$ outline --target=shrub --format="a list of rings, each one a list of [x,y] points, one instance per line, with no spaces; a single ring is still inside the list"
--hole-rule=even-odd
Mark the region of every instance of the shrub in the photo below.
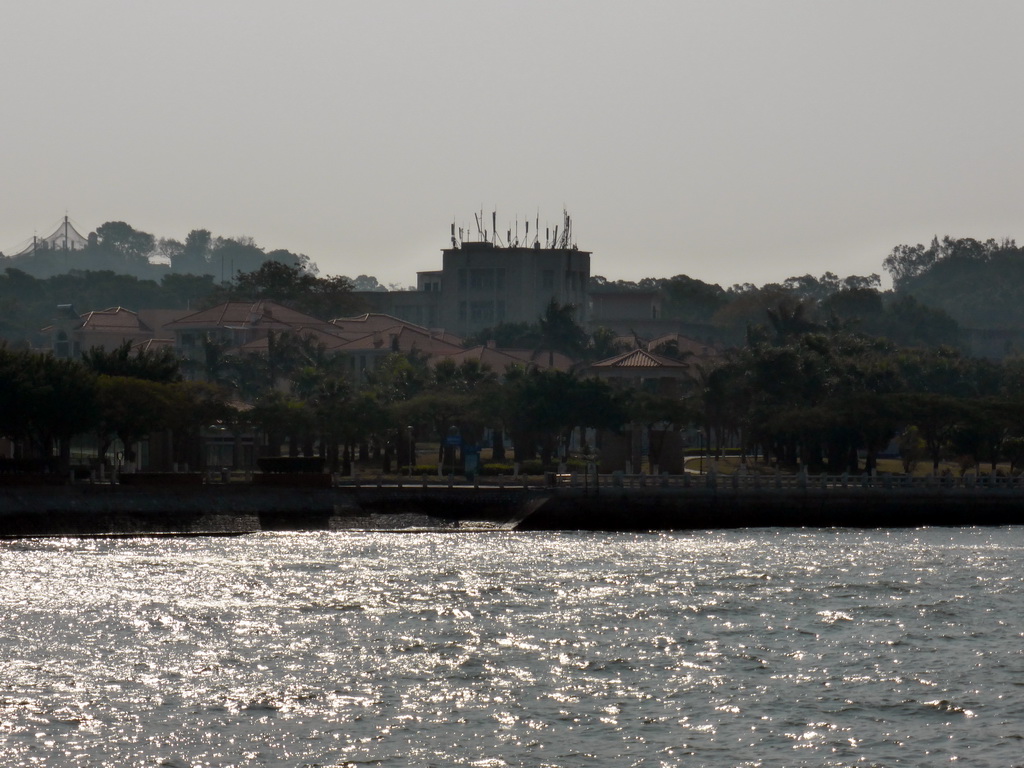
[[[479,472],[480,476],[489,476],[512,475],[514,470],[514,465],[507,463],[489,463],[481,465]]]

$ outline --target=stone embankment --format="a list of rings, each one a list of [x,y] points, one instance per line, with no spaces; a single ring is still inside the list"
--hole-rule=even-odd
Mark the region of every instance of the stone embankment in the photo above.
[[[207,534],[239,534],[266,531],[355,530],[413,531],[566,530],[646,531],[754,527],[885,527],[1015,525],[1024,523],[1024,488],[1016,485],[968,485],[902,484],[889,482],[747,483],[668,482],[661,477],[631,482],[620,479],[598,487],[578,483],[549,486],[364,486],[312,487],[264,486],[239,483],[165,486],[93,485],[35,486],[0,486],[0,536]]]

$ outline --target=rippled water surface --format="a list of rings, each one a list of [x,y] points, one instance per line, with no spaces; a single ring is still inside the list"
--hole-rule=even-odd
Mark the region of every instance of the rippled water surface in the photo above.
[[[557,534],[263,534],[238,538],[0,541],[0,766],[680,766],[1024,765],[1024,528],[874,532],[765,530],[655,535]]]

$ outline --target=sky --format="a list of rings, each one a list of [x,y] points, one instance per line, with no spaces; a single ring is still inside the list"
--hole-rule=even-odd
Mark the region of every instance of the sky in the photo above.
[[[796,275],[883,273],[882,260],[897,244],[927,243],[934,236],[1023,239],[1024,2],[923,0],[794,1],[420,0],[209,0],[160,3],[36,0],[5,4],[0,61],[0,251],[11,253],[35,234],[46,236],[67,213],[84,234],[111,220],[179,241],[196,228],[306,254],[328,275],[376,275],[383,283],[413,284],[417,270],[437,269],[453,223],[475,232],[474,213],[496,211],[500,233],[529,221],[554,227],[568,210],[577,247],[592,252],[592,273],[627,280],[683,274],[722,285],[772,282]]]

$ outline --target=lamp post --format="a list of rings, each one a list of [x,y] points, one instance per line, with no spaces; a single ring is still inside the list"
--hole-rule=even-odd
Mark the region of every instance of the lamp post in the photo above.
[[[409,477],[412,478],[415,453],[413,431],[413,426],[409,425],[407,428],[409,433]]]

